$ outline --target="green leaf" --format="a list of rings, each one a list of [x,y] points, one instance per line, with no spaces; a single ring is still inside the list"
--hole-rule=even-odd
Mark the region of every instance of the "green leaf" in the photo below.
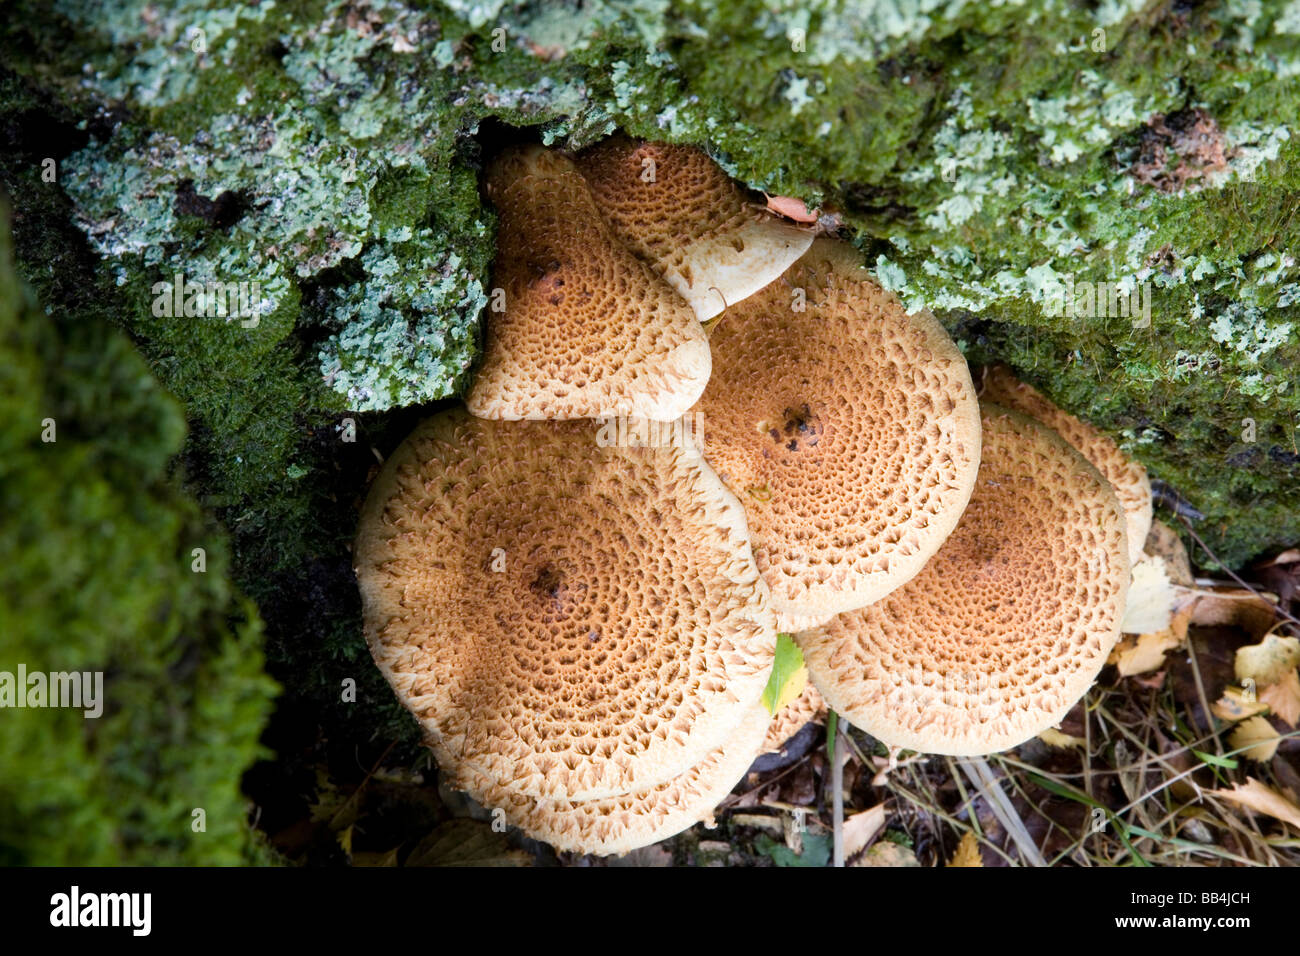
[[[778,634],[775,656],[770,677],[761,699],[768,712],[774,715],[783,707],[802,693],[807,681],[807,672],[801,650],[788,634]]]
[[[760,835],[755,842],[755,848],[762,854],[768,856],[777,867],[825,867],[830,860],[832,847],[831,837],[822,834],[804,833],[802,841],[804,851],[800,854],[796,854],[787,846],[765,835]]]
[[[1226,757],[1221,757],[1193,749],[1193,753],[1206,764],[1227,769],[1236,769],[1238,766],[1238,761],[1234,759]]]

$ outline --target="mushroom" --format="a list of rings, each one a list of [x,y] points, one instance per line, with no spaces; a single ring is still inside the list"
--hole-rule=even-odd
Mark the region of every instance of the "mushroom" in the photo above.
[[[787,612],[778,614],[778,628],[781,633],[793,634],[826,624],[836,615],[832,613],[819,613],[807,614]]]
[[[807,724],[814,721],[824,721],[827,716],[827,708],[824,700],[813,684],[809,682],[801,694],[777,712],[769,726],[761,748],[762,753],[776,753]]]
[[[1050,428],[1022,414],[983,403],[983,456],[978,483],[958,526],[920,574],[878,603],[841,615],[826,626],[797,635],[813,682],[833,709],[886,744],[927,753],[982,755],[1013,747],[1056,724],[1090,687],[1119,635],[1130,573],[1124,514],[1112,488],[1095,467]]]
[[[1009,368],[999,365],[985,368],[981,397],[1032,417],[1052,428],[1090,461],[1111,483],[1125,511],[1130,562],[1136,564],[1142,556],[1144,544],[1152,524],[1154,512],[1152,490],[1146,470],[1142,465],[1127,458],[1113,440],[1095,428],[1061,409],[1031,386],[1017,380]]]
[[[731,309],[711,335],[715,371],[695,411],[703,422],[705,457],[745,506],[759,567],[772,592],[780,631],[792,631],[880,599],[918,573],[957,523],[974,486],[981,454],[978,402],[966,362],[938,321],[928,314],[910,315],[859,266],[853,247],[820,238],[778,281]]]
[[[454,782],[477,772],[516,794],[574,800],[602,799],[665,783],[700,762],[734,732],[764,690],[774,655],[775,627],[769,599],[752,556],[742,508],[690,444],[632,448],[598,442],[595,422],[492,422],[452,409],[424,421],[386,461],[364,505],[353,556],[363,601],[363,626],[373,657],[399,698],[418,720],[443,769]]]
[[[661,785],[638,788],[624,795],[581,801],[529,797],[492,783],[485,775],[475,775],[463,785],[482,805],[502,809],[507,821],[558,850],[606,855],[619,854],[663,840],[701,821],[712,825],[712,812],[741,779],[758,755],[771,717],[760,703],[749,708],[740,724],[722,745],[708,754],[700,763]]]
[[[619,134],[581,152],[575,160],[615,235],[685,297],[701,321],[706,321],[777,279],[812,243],[815,231],[780,220],[747,202],[743,191],[703,152],[692,147],[636,142]]]
[[[710,374],[710,354],[704,330],[685,301],[613,236],[596,208],[589,189],[569,159],[556,152],[535,146],[508,149],[493,161],[486,176],[486,188],[500,218],[482,362],[465,403],[474,415],[494,419],[561,419],[632,416],[667,422],[678,418],[697,400]]]

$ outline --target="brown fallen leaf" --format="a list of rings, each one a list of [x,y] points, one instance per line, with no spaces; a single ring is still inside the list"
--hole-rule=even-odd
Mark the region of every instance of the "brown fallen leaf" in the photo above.
[[[1282,552],[1273,558],[1257,565],[1261,567],[1294,563],[1300,562],[1300,549],[1292,548]]]
[[[844,820],[842,829],[844,854],[846,860],[859,854],[885,825],[885,806],[881,804],[867,810],[851,815]]]
[[[1289,671],[1293,671],[1300,663],[1300,638],[1282,637],[1275,634],[1266,634],[1258,644],[1239,647],[1235,660],[1235,671],[1239,681],[1253,680],[1256,686],[1261,689],[1282,680]]]
[[[968,831],[963,836],[951,860],[947,863],[947,867],[983,867],[982,857],[979,850],[978,841],[973,831]]]
[[[1239,627],[1258,639],[1266,633],[1276,620],[1275,603],[1269,599],[1247,589],[1226,588],[1198,589],[1186,593],[1194,596],[1192,624],[1203,627],[1225,625]]]
[[[384,852],[356,852],[351,854],[351,862],[354,867],[376,868],[395,867],[397,863],[398,846]]]
[[[621,856],[613,856],[606,858],[605,863],[606,867],[623,868],[645,868],[670,867],[674,864],[671,850],[661,844],[653,844],[649,846],[634,849]],[[702,850],[708,841],[702,841],[699,846]],[[723,844],[724,848],[729,849],[729,845]]]
[[[1210,707],[1216,717],[1227,722],[1234,722],[1265,713],[1268,709],[1268,705],[1237,687],[1230,686],[1225,688],[1223,695]]]
[[[1300,769],[1294,766],[1283,755],[1279,755],[1274,758],[1270,766],[1281,793],[1285,798],[1292,802],[1300,802]]]
[[[1259,694],[1260,702],[1267,705],[1272,713],[1294,729],[1300,719],[1300,673],[1293,669],[1289,671],[1278,681],[1265,687]]]
[[[1167,671],[1164,668],[1153,673],[1145,675],[1135,675],[1133,679],[1136,684],[1145,689],[1158,689],[1162,687],[1164,683]]]
[[[1157,670],[1163,666],[1168,652],[1182,646],[1186,640],[1188,626],[1192,617],[1192,606],[1188,605],[1178,609],[1171,615],[1169,628],[1157,632],[1135,635],[1125,635],[1112,652],[1109,662],[1116,665],[1121,676],[1133,676]]]
[[[752,827],[764,830],[774,835],[781,836],[783,827],[779,817],[757,814],[733,814],[730,818],[730,823],[734,825]]]
[[[1282,821],[1300,829],[1300,808],[1277,792],[1254,778],[1248,777],[1246,784],[1237,784],[1231,789],[1218,789],[1211,792],[1216,795]]]
[[[1170,581],[1176,585],[1191,587],[1194,582],[1190,562],[1186,548],[1177,533],[1165,523],[1154,520],[1144,546],[1144,552],[1149,555],[1163,558]]]
[[[487,866],[506,867],[529,866],[533,860],[528,853],[510,848],[505,833],[495,832],[489,824],[469,819],[453,819],[441,824],[425,837],[408,856],[405,867]]]
[[[1277,594],[1281,605],[1287,607],[1300,602],[1300,549],[1290,549],[1281,553],[1271,560],[1255,566],[1258,579],[1268,590]]]
[[[1267,719],[1261,716],[1254,716],[1243,721],[1235,727],[1229,736],[1229,744],[1235,750],[1247,748],[1241,751],[1241,756],[1259,762],[1268,762],[1276,752],[1281,739]]]

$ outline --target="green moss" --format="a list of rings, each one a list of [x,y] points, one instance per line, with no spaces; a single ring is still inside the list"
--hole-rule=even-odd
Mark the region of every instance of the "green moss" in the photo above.
[[[248,843],[247,806],[239,790],[239,775],[261,752],[257,743],[275,685],[262,673],[260,625],[256,610],[231,590],[224,540],[168,475],[167,462],[179,450],[185,427],[176,404],[159,390],[147,368],[122,335],[98,322],[57,323],[37,308],[13,273],[8,226],[0,223],[0,509],[7,517],[0,529],[0,671],[102,671],[106,699],[102,716],[88,719],[77,709],[7,709],[0,725],[0,858],[11,864],[227,864],[240,862]],[[206,572],[192,571],[194,547],[206,551]],[[192,830],[195,808],[206,813],[206,831]],[[41,440],[52,419],[55,441]]]

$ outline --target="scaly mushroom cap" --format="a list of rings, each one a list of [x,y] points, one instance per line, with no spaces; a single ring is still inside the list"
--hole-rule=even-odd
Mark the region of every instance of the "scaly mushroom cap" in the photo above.
[[[680,417],[697,399],[709,377],[711,364],[706,334],[684,299],[616,240],[597,210],[587,186],[568,158],[540,147],[508,149],[490,165],[486,187],[499,215],[498,245],[491,283],[504,292],[504,312],[487,311],[484,355],[466,402],[473,415],[494,419],[567,419],[627,415],[667,421]]]
[[[827,715],[827,709],[824,699],[810,681],[801,694],[779,711],[772,720],[761,748],[761,753],[775,753],[780,751],[784,745],[810,722],[824,720]]]
[[[625,795],[586,801],[557,800],[524,796],[494,785],[484,775],[476,775],[463,785],[483,806],[503,809],[506,819],[533,838],[547,842],[557,850],[605,855],[619,854],[663,840],[699,822],[711,822],[713,810],[740,781],[757,756],[771,717],[761,704],[752,706],[731,736],[696,765],[666,783],[635,790]]]
[[[711,333],[715,372],[696,410],[703,424],[706,458],[745,506],[758,562],[783,623],[805,623],[876,601],[917,574],[955,526],[974,486],[981,451],[978,405],[966,362],[940,324],[930,314],[909,315],[857,265],[853,248],[821,238],[781,279],[729,311]]]
[[[928,753],[980,755],[1012,748],[1057,723],[1089,688],[1118,638],[1130,572],[1123,511],[1108,482],[1086,459],[1049,428],[1026,416],[991,404],[983,404],[983,459],[976,488],[956,530],[919,575],[880,603],[841,615],[825,627],[796,635],[812,679],[830,707],[886,744]]]
[[[516,793],[593,800],[665,782],[697,763],[731,734],[765,687],[775,648],[774,617],[750,550],[743,510],[691,445],[643,448],[608,446],[594,422],[491,423],[452,409],[424,421],[387,460],[365,503],[354,553],[368,643],[382,672],[443,755],[450,755],[449,777],[476,769]]]
[[[752,207],[739,187],[704,152],[691,147],[638,142],[616,135],[582,152],[575,160],[618,238],[664,277],[689,303],[703,322],[763,288],[782,274],[813,242],[813,230],[789,224]]]
[[[793,634],[805,630],[824,625],[830,621],[835,615],[834,613],[824,613],[806,614],[778,611],[776,617],[778,633]]]
[[[1145,467],[1124,455],[1113,440],[1093,427],[1061,409],[1031,386],[1017,380],[1006,366],[987,367],[983,380],[982,397],[1036,419],[1052,428],[1090,461],[1110,482],[1125,511],[1130,562],[1135,563],[1141,558],[1145,542],[1153,521],[1153,500],[1150,482]]]

